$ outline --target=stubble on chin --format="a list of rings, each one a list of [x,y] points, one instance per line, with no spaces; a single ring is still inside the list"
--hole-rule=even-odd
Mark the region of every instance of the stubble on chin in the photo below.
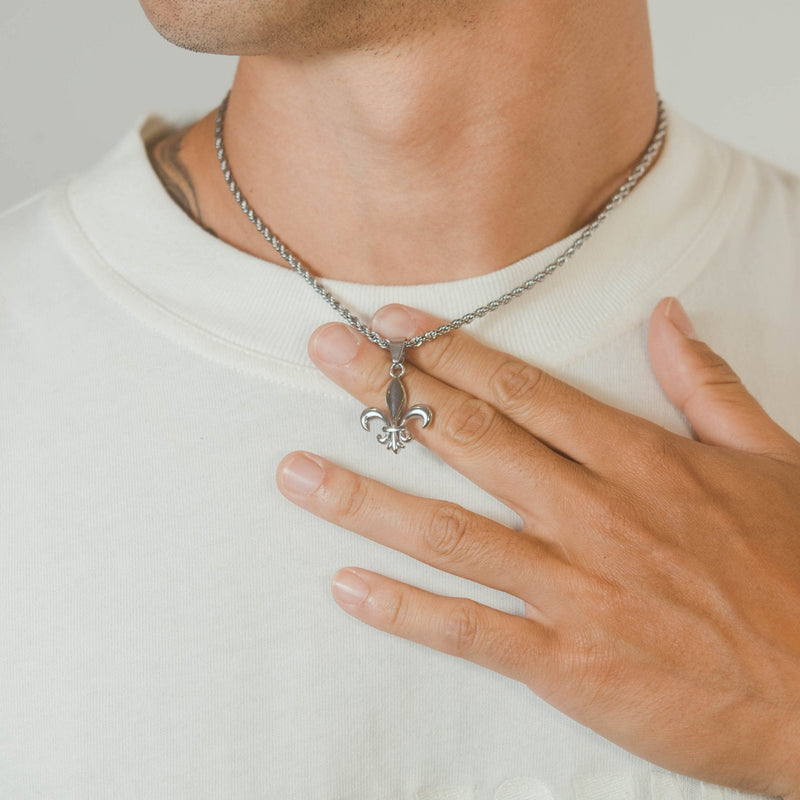
[[[374,52],[387,51],[404,40],[432,33],[443,24],[469,26],[475,22],[479,0],[245,0],[140,0],[151,23],[164,38],[181,48],[199,52],[235,55],[275,55],[291,57],[306,57],[328,52],[355,50]]]

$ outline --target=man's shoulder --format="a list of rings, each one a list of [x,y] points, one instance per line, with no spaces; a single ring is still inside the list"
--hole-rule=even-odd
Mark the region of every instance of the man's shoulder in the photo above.
[[[765,194],[777,200],[781,200],[800,214],[800,175],[795,173],[760,156],[745,151],[732,148],[736,154],[736,157],[749,166],[755,180],[754,188],[756,192]]]
[[[684,120],[683,124],[690,130],[690,135],[703,143],[708,152],[714,151],[727,154],[729,172],[736,172],[742,178],[738,185],[743,190],[745,198],[757,203],[766,202],[772,211],[776,211],[775,204],[781,204],[794,213],[796,219],[800,214],[800,175],[789,170],[758,155],[722,140],[698,127]],[[800,235],[800,227],[796,232]]]
[[[800,249],[800,176],[759,156],[732,147],[734,163],[742,176],[738,213],[735,218],[739,229],[738,233],[748,245],[765,246],[771,239],[776,245],[782,242],[787,254],[794,253],[792,268],[797,268]]]
[[[0,213],[0,286],[7,286],[21,270],[29,273],[36,265],[85,258],[87,248],[92,249],[91,231],[106,224],[105,216],[125,217],[135,210],[128,207],[126,200],[131,183],[149,180],[149,166],[142,143],[143,135],[166,125],[159,117],[151,117],[138,125],[119,141],[112,149],[86,170],[54,184],[46,189]]]
[[[59,218],[66,186],[62,183],[49,188],[0,214],[0,360],[4,365],[28,352],[39,333],[52,326],[60,313],[71,313],[69,299],[75,275],[73,255],[65,244],[61,232],[62,223]]]
[[[750,269],[753,259],[768,252],[776,254],[780,276],[773,276],[783,282],[787,271],[800,268],[800,176],[762,157],[720,139],[675,112],[674,116],[675,148],[670,164],[680,177],[676,179],[680,189],[677,202],[684,217],[690,219],[698,216],[701,206],[707,210],[696,235],[718,243],[713,249],[731,269],[739,263]]]
[[[53,186],[35,195],[0,213],[0,277],[0,282],[5,283],[11,273],[20,267],[27,267],[41,255],[48,254],[52,255],[55,243],[56,218],[58,214],[58,197],[64,193],[64,183]]]
[[[150,179],[152,171],[145,153],[145,140],[164,135],[174,127],[159,115],[151,115],[143,119],[118,140],[116,144],[92,165],[78,173],[55,183],[36,194],[0,212],[0,252],[5,253],[9,248],[35,246],[37,242],[31,235],[40,233],[42,224],[46,226],[63,217],[65,212],[82,221],[84,204],[96,202],[103,207],[124,199],[126,186],[132,181]]]

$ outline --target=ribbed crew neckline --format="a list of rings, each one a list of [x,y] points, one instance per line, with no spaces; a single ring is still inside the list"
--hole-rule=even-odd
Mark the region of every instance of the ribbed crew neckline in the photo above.
[[[307,340],[316,327],[340,317],[291,270],[240,251],[201,229],[173,202],[151,167],[145,141],[164,124],[151,116],[133,130],[93,170],[54,190],[49,200],[56,208],[62,237],[87,275],[144,323],[192,349],[258,373],[274,373],[301,383],[318,375],[306,353]],[[731,149],[700,132],[669,108],[669,130],[660,159],[574,258],[520,298],[466,328],[477,338],[548,368],[566,364],[637,324],[664,293],[678,293],[702,270],[716,250],[732,218],[740,194],[733,185],[743,177]],[[487,303],[543,269],[568,245],[574,234],[502,269],[480,276],[435,284],[390,286],[324,280],[325,286],[366,322],[381,305],[396,302],[418,307],[448,320]]]

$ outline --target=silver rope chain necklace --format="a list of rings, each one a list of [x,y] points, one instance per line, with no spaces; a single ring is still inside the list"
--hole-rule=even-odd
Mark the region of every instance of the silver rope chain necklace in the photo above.
[[[658,113],[656,129],[644,153],[631,172],[597,216],[587,224],[555,260],[520,285],[482,306],[434,329],[406,340],[386,340],[363,322],[327,290],[254,211],[234,179],[223,142],[224,123],[229,99],[228,94],[219,107],[215,124],[215,147],[220,166],[226,182],[240,208],[259,232],[292,269],[352,327],[370,341],[389,352],[391,363],[389,370],[390,383],[386,393],[387,413],[374,407],[366,409],[361,414],[361,426],[368,432],[373,421],[379,421],[383,425],[377,437],[378,442],[397,454],[413,437],[408,428],[408,422],[417,419],[424,429],[434,419],[431,409],[424,405],[415,405],[406,411],[407,397],[402,380],[405,370],[404,359],[408,348],[415,348],[471,323],[502,307],[543,281],[566,262],[586,243],[614,209],[626,198],[646,173],[661,149],[667,132],[667,123],[663,102],[658,98]]]

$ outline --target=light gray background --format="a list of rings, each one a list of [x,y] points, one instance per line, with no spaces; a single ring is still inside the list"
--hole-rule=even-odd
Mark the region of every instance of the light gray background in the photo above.
[[[0,210],[62,177],[85,167],[110,147],[141,115],[153,110],[182,115],[204,112],[217,104],[229,85],[236,59],[187,53],[164,42],[150,27],[136,0],[0,0]],[[792,0],[650,0],[659,87],[665,99],[689,117],[717,135],[800,173],[800,24],[800,2]]]

